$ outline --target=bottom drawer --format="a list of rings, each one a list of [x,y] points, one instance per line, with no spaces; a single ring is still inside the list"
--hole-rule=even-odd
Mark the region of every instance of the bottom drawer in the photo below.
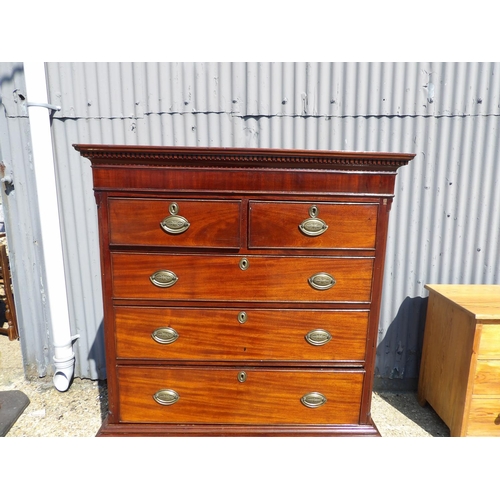
[[[359,424],[362,388],[364,377],[364,370],[310,370],[209,368],[159,367],[119,367],[118,376],[121,422],[176,423],[281,424]]]
[[[500,399],[492,398],[493,399],[483,398],[473,398],[471,403],[467,428],[467,436],[500,436]]]

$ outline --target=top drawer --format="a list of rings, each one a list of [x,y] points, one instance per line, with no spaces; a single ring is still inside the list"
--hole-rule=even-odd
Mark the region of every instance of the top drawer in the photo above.
[[[170,247],[223,248],[240,248],[240,223],[241,201],[221,201],[171,199],[167,200],[111,198],[109,202],[109,226],[110,244],[117,245]]]
[[[346,249],[375,249],[378,203],[339,203],[269,202],[251,201],[249,213],[249,248]]]
[[[493,324],[483,324],[480,326],[481,330],[480,344],[478,352],[478,359],[500,359],[500,322]]]

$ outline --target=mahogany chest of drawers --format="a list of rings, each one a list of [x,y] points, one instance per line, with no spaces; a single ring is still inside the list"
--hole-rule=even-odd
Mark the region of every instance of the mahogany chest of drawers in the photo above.
[[[75,149],[91,161],[99,220],[109,412],[98,435],[172,436],[177,435],[252,436],[379,435],[370,415],[370,409],[387,227],[397,169],[414,158],[412,154],[253,149],[75,145]]]
[[[429,301],[427,313],[418,390],[419,402],[423,405],[429,403],[450,429],[451,437],[468,436],[500,436],[500,285],[425,285],[429,292]]]

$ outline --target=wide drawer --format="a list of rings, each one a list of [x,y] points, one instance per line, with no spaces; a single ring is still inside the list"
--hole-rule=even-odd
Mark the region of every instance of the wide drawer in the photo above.
[[[478,360],[476,370],[473,393],[475,395],[500,395],[500,360]]]
[[[468,419],[467,432],[467,436],[500,436],[500,398],[491,399],[483,398],[472,398]]]
[[[112,198],[109,202],[109,228],[110,244],[132,246],[145,245],[153,247],[240,248],[240,231],[241,203],[237,201],[180,200],[174,199],[163,200],[151,199],[134,199]]]
[[[117,357],[129,359],[133,358],[173,360],[247,361],[341,361],[362,363],[365,357],[368,311],[294,310],[251,309],[243,311],[238,309],[196,308],[162,308],[114,307]]]
[[[168,255],[111,253],[114,298],[189,300],[248,302],[274,301],[279,302],[370,302],[373,258],[314,258],[255,256]]]
[[[118,374],[120,410],[120,421],[127,422],[261,424],[359,424],[361,396],[364,376],[363,370],[316,370],[305,371],[295,370],[232,368],[170,368],[118,367]]]
[[[315,249],[371,249],[375,248],[378,205],[373,203],[313,203],[269,202],[251,201],[249,205],[249,248],[291,248],[300,249],[304,248]]]

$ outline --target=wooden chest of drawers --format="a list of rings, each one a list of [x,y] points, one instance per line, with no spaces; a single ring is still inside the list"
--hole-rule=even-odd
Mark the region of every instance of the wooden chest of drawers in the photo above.
[[[151,147],[74,145],[81,155],[91,160],[99,221],[109,404],[109,414],[98,435],[304,435],[379,435],[370,417],[371,396],[388,217],[397,169],[413,158],[411,154],[248,149]]]
[[[500,285],[426,285],[429,292],[429,299],[419,380],[418,396],[421,404],[429,403],[450,429],[450,436],[500,436]]]

